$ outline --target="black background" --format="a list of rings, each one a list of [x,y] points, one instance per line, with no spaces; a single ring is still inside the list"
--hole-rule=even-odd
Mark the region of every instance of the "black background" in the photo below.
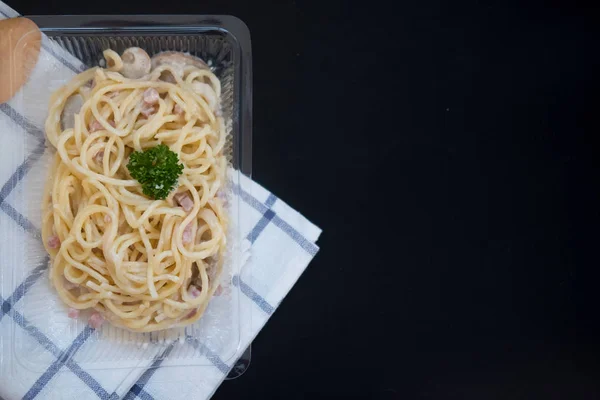
[[[425,1],[393,3],[333,1],[139,1],[7,0],[22,14],[233,14],[248,23],[252,36],[254,79],[253,177],[323,229],[318,255],[254,342],[251,367],[240,379],[224,383],[213,398],[287,398],[461,399],[600,398],[599,261],[598,124],[598,11],[573,2]]]

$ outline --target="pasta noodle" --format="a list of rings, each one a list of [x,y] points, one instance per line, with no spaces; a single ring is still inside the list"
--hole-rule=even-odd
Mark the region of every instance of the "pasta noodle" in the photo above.
[[[197,62],[186,65],[163,63],[145,71],[141,77],[126,77],[127,58],[107,49],[105,55],[107,68],[92,68],[81,73],[52,95],[45,127],[47,138],[55,151],[43,199],[42,239],[51,260],[50,278],[60,297],[70,307],[69,316],[76,317],[79,310],[94,309],[89,323],[96,328],[105,319],[113,324],[133,331],[146,332],[191,324],[200,318],[217,288],[222,268],[227,222],[220,194],[225,179],[226,161],[223,150],[225,142],[224,123],[219,111],[220,83],[216,76]],[[177,156],[184,169],[173,191],[163,200],[152,199],[143,193],[141,184],[130,175],[127,166],[131,152],[149,149],[164,143]],[[66,115],[77,97],[81,106],[72,116]]]

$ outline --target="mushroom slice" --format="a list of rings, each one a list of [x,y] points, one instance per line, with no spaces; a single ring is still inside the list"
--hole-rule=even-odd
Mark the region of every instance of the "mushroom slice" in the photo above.
[[[169,51],[159,53],[153,56],[151,60],[152,70],[162,65],[169,65],[173,70],[176,73],[181,77],[183,76],[184,68],[187,66],[194,66],[200,69],[209,69],[208,65],[201,59],[197,57],[179,52]],[[175,81],[170,73],[166,74],[161,74],[161,79],[170,82]]]
[[[66,101],[61,116],[61,126],[62,130],[70,129],[74,128],[74,115],[79,112],[83,104],[83,97],[79,94],[72,94]]]
[[[123,66],[120,72],[124,77],[132,79],[137,79],[142,77],[149,73],[151,68],[151,61],[149,55],[143,49],[136,47],[130,47],[124,51],[122,56]]]

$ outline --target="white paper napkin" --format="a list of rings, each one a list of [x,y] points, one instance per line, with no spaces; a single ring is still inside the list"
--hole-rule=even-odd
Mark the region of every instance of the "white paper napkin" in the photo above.
[[[147,348],[132,344],[90,340],[94,333],[91,328],[83,326],[72,335],[56,336],[43,318],[26,312],[31,303],[42,302],[58,307],[62,306],[47,281],[47,263],[42,260],[36,265],[29,265],[22,249],[24,243],[39,241],[39,212],[30,211],[21,201],[26,185],[45,180],[47,152],[43,136],[43,124],[50,94],[85,66],[44,36],[39,59],[27,83],[13,100],[0,106],[0,233],[0,355],[0,400],[25,399],[97,399],[206,399],[210,397],[292,287],[317,252],[316,242],[321,230],[261,186],[240,174],[233,187],[233,195],[240,198],[240,229],[244,230],[242,246],[249,250],[242,276],[234,275],[230,282],[240,294],[241,310],[249,314],[240,319],[239,347],[233,356],[222,355],[197,340],[190,339],[182,344],[173,343]],[[83,354],[108,354],[112,351],[128,355],[127,360],[139,360],[129,365],[107,361],[101,366],[105,369],[86,369]],[[181,359],[170,356],[186,347],[193,356],[186,358],[187,366],[179,366]],[[16,12],[0,1],[0,19],[18,16]],[[36,359],[34,369],[27,363],[32,357]]]

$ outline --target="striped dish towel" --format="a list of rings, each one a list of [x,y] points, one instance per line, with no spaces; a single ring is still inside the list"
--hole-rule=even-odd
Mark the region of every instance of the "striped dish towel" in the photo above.
[[[198,337],[147,347],[129,343],[112,343],[108,340],[93,340],[96,332],[83,324],[71,335],[57,335],[52,324],[43,323],[26,308],[38,302],[62,305],[48,283],[47,258],[35,265],[28,265],[22,244],[39,241],[40,213],[31,212],[22,204],[23,192],[35,180],[43,182],[47,173],[45,160],[48,155],[43,138],[43,125],[50,93],[86,66],[44,37],[39,59],[28,82],[13,100],[0,106],[0,217],[0,292],[0,400],[25,399],[121,399],[209,399],[319,250],[315,243],[322,231],[258,184],[242,176],[233,184],[233,195],[240,199],[240,226],[244,239],[242,245],[249,255],[241,276],[233,275],[230,282],[240,294],[241,310],[246,310],[247,318],[241,318],[237,350],[226,356],[200,342]],[[107,354],[112,351],[127,355],[126,360],[138,360],[134,364],[96,361],[94,370],[87,367],[85,354]],[[18,16],[16,12],[0,1],[0,19]],[[186,366],[181,366],[181,359],[174,356],[178,351],[194,355],[185,358]],[[219,332],[207,331],[206,336],[218,336]],[[33,367],[28,363],[33,357],[35,362]],[[32,140],[23,140],[24,134]]]

